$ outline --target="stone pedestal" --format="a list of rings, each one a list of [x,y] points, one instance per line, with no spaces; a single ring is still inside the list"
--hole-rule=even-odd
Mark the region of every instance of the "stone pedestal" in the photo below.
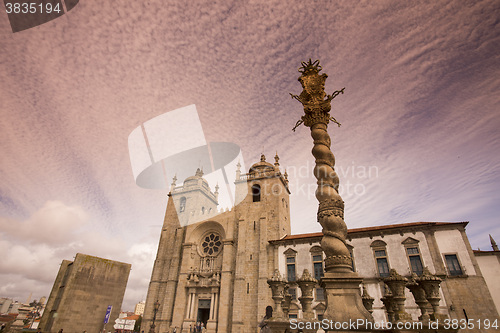
[[[392,305],[394,313],[394,321],[410,321],[413,319],[411,317],[405,310],[404,304],[406,299],[405,294],[405,288],[408,281],[407,279],[399,274],[393,269],[391,269],[389,277],[384,279],[384,281],[391,291],[393,301]]]
[[[288,293],[288,285],[286,285],[285,288],[285,294],[284,298],[282,302],[282,306],[284,317],[284,318],[288,318],[290,309],[292,296]]]
[[[430,272],[426,266],[422,275],[418,280],[418,284],[422,287],[425,292],[426,299],[431,305],[434,313],[430,314],[430,319],[435,321],[436,320],[442,321],[449,317],[445,314],[441,314],[439,311],[439,306],[440,296],[439,291],[440,287],[439,287],[442,280],[438,277],[430,273]]]
[[[429,305],[428,301],[427,301],[424,289],[418,283],[419,277],[414,273],[413,273],[406,286],[414,296],[415,302],[418,305],[421,312],[421,316],[419,318],[420,321],[426,322],[430,320],[430,316],[427,312],[427,308]]]
[[[373,318],[369,311],[364,306],[361,298],[360,285],[362,281],[358,274],[351,271],[338,272],[332,271],[334,272],[326,272],[320,283],[325,290],[326,304],[327,308],[323,316],[329,320],[343,322],[350,319],[354,321],[360,319],[373,322]]]
[[[209,320],[208,322],[207,320],[206,333],[213,333],[217,332],[217,322],[214,320]]]
[[[283,318],[284,316],[282,307],[282,303],[284,296],[285,287],[287,283],[280,273],[278,269],[276,269],[272,277],[267,280],[272,292],[272,298],[275,303],[273,314],[273,318]]]
[[[313,290],[316,284],[317,284],[317,280],[313,278],[307,269],[305,269],[301,278],[296,281],[300,288],[302,296],[298,299],[300,300],[302,306],[303,318],[307,320],[314,320],[315,318],[314,313],[311,307],[311,304],[313,300]]]
[[[194,320],[184,320],[183,325],[182,323],[182,328],[181,332],[190,332],[190,326],[191,328],[195,327],[196,323]],[[173,326],[171,329],[173,330]],[[178,331],[180,331],[179,329],[178,327]]]

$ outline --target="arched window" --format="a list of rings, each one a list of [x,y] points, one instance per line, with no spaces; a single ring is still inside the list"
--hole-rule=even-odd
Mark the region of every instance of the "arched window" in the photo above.
[[[180,202],[179,212],[184,212],[185,210],[186,203],[186,199],[185,197],[181,197]]]
[[[256,184],[252,186],[252,192],[253,202],[260,202],[261,198],[261,190],[260,185]]]
[[[316,279],[319,281],[323,276],[324,275],[323,270],[323,251],[321,247],[316,245],[311,248],[310,251],[312,258],[314,277]]]

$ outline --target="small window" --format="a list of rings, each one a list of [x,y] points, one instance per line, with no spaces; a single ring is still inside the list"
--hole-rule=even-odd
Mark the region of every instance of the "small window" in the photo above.
[[[411,271],[416,274],[420,276],[423,272],[423,266],[420,254],[419,249],[418,247],[407,247],[406,249],[410,264]]]
[[[324,293],[324,289],[322,288],[316,288],[316,301],[324,301],[325,299]]]
[[[312,256],[313,262],[314,276],[316,280],[320,280],[323,276],[324,275],[323,268],[323,262],[322,255],[314,255]]]
[[[180,202],[179,212],[183,212],[185,211],[186,203],[186,199],[185,197],[181,197]]]
[[[295,281],[296,280],[295,261],[295,257],[287,257],[286,261],[287,263],[287,277],[289,282]]]
[[[298,317],[298,315],[296,314],[289,314],[289,319],[297,319]]]
[[[354,256],[353,251],[354,247],[350,245],[347,245],[350,255],[351,259],[351,268],[354,273],[355,271],[355,267]]]
[[[322,321],[324,318],[324,314],[319,314],[317,315],[318,321]]]
[[[454,276],[458,276],[463,275],[463,271],[460,265],[456,254],[451,254],[449,255],[445,255],[445,258],[449,273],[449,275]]]
[[[389,275],[389,267],[386,252],[385,250],[375,250],[375,254],[379,275],[382,277],[388,277]]]
[[[261,198],[261,190],[260,185],[256,184],[252,186],[252,192],[253,202],[260,202]]]

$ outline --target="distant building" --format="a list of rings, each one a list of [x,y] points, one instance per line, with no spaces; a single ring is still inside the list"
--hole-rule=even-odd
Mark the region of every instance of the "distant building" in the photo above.
[[[120,312],[126,286],[131,268],[130,264],[123,263],[78,253],[73,261],[63,260],[55,281],[39,326],[44,333],[57,332],[62,329],[66,332],[99,332],[105,328],[110,331],[113,327],[114,321]],[[104,323],[108,307],[111,307],[108,323],[104,327]]]
[[[115,330],[115,332],[123,333],[126,332],[131,332],[133,331],[137,321],[142,317],[140,315],[132,314],[132,315],[121,318],[116,319],[113,327]]]
[[[15,320],[11,322],[9,326],[10,326],[12,330],[20,330],[24,328],[29,328],[36,329],[38,325],[39,318],[43,312],[44,308],[45,297],[42,297],[41,301],[39,302],[35,300],[28,304],[22,304],[18,302],[8,298],[0,298],[0,315],[16,314]]]
[[[496,243],[490,235],[491,246],[493,250],[491,251],[487,251],[475,250],[474,253],[476,259],[481,270],[486,283],[489,289],[497,310],[500,314],[500,286],[499,282],[500,272],[500,251]]]
[[[11,328],[12,325],[16,319],[18,315],[19,314],[0,314],[0,332],[9,332]]]
[[[0,314],[8,314],[11,307],[11,305],[13,302],[13,300],[8,298],[0,298]]]
[[[134,314],[142,316],[144,312],[145,306],[145,301],[140,301],[142,302],[137,303],[135,307]]]

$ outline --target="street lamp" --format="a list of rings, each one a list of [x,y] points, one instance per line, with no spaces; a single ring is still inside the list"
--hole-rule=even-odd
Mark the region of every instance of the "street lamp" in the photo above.
[[[153,310],[154,314],[153,315],[153,319],[152,323],[150,327],[149,333],[155,333],[155,325],[156,315],[159,309],[160,304],[158,300],[156,300],[154,304],[154,308]]]

